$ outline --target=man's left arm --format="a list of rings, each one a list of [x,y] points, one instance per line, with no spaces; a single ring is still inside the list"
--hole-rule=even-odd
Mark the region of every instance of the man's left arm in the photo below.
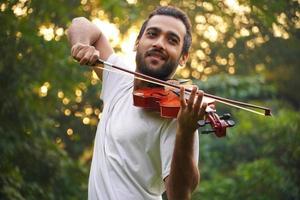
[[[174,149],[171,164],[171,168],[169,176],[165,178],[166,192],[169,200],[183,200],[190,199],[192,193],[197,186],[200,179],[200,175],[197,163],[194,156],[195,132],[198,127],[197,122],[204,117],[207,104],[205,103],[202,104],[203,92],[199,92],[196,94],[198,89],[194,88],[190,96],[189,100],[186,101],[184,98],[184,90],[185,89],[181,88],[181,108],[178,115],[177,120],[177,129]]]

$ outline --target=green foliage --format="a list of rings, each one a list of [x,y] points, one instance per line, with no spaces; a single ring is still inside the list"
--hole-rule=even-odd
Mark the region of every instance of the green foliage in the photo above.
[[[11,127],[11,131],[4,132],[1,128],[0,154],[1,158],[0,173],[0,195],[1,199],[82,199],[86,198],[86,194],[82,192],[87,190],[86,185],[81,182],[86,179],[87,172],[87,168],[76,161],[74,161],[67,156],[66,152],[61,150],[48,139],[42,138],[23,132],[18,132]]]
[[[256,100],[269,99],[274,98],[275,91],[276,91],[275,87],[271,85],[267,85],[265,79],[262,75],[248,76],[234,75],[236,76],[229,76],[223,73],[218,75],[210,76],[207,81],[193,80],[193,81],[200,89],[209,93],[233,99],[238,99],[242,101],[254,99]]]
[[[2,57],[0,61],[0,82],[2,95],[0,97],[1,108],[0,112],[1,124],[0,133],[1,137],[0,144],[0,154],[1,158],[0,169],[0,199],[86,199],[88,167],[69,156],[78,157],[82,154],[82,150],[72,151],[68,153],[56,144],[57,135],[65,135],[66,129],[71,124],[60,125],[61,129],[55,128],[56,123],[62,116],[62,104],[57,97],[57,92],[61,89],[69,97],[80,81],[86,80],[78,71],[80,70],[70,67],[72,61],[68,59],[69,49],[64,36],[60,41],[45,41],[38,33],[41,24],[53,23],[64,28],[71,18],[72,13],[76,10],[78,5],[68,7],[67,1],[64,6],[60,6],[60,1],[47,1],[42,3],[38,1],[30,1],[20,5],[20,9],[26,7],[33,10],[33,14],[22,16],[16,16],[13,12],[13,7],[19,3],[18,1],[7,1],[5,10],[0,12],[1,18],[0,43],[0,50]],[[47,97],[41,97],[39,93],[40,87],[46,82],[50,85]],[[95,127],[87,128],[78,125],[80,131],[95,131]],[[83,139],[81,145],[91,145],[92,138],[90,137],[86,144]],[[71,119],[75,122],[81,122],[81,119]],[[69,123],[69,119],[64,122]]]
[[[214,0],[205,2],[188,0],[184,1],[175,0],[170,2],[188,12],[194,28],[193,41],[189,62],[185,68],[188,72],[188,78],[199,79],[203,81],[194,81],[200,88],[209,93],[229,98],[269,105],[273,108],[274,116],[268,119],[218,105],[218,112],[231,112],[237,124],[235,128],[230,128],[227,138],[217,139],[213,136],[201,135],[200,168],[202,172],[202,181],[192,199],[299,199],[300,174],[298,168],[300,164],[299,134],[299,109],[300,95],[296,92],[300,84],[298,76],[299,72],[299,3],[293,0],[265,1],[239,1],[240,5],[249,6],[251,12],[242,14],[228,9],[224,2]],[[120,0],[88,1],[59,0],[45,1],[30,0],[26,1],[6,0],[0,3],[1,28],[0,33],[0,93],[0,199],[86,199],[87,191],[88,170],[90,165],[90,155],[98,117],[102,104],[99,100],[101,85],[93,79],[89,70],[76,64],[70,57],[70,50],[65,35],[55,32],[64,31],[75,16],[95,17],[100,10],[104,11],[108,18],[120,28],[121,33],[125,33],[133,25],[140,25],[147,14],[160,4],[167,4],[168,1],[152,1],[151,6],[142,1],[132,4]],[[199,29],[199,14],[205,18],[205,25],[217,27],[220,17],[227,25],[226,32],[218,31],[217,41],[211,41],[203,35],[204,30]],[[49,39],[40,33],[42,28],[49,28],[53,30],[53,37]],[[274,24],[280,27],[285,35],[275,36],[273,28]],[[249,35],[240,36],[241,29],[249,30]],[[235,69],[235,75],[228,75],[230,67]],[[91,120],[90,124],[82,124],[85,117]],[[226,64],[219,62],[217,58],[226,58]],[[197,50],[202,50],[206,56],[202,57]],[[278,21],[278,16],[283,16],[283,22]],[[273,99],[281,98],[280,104]],[[196,62],[196,67],[192,65],[192,61]],[[234,45],[228,45],[232,40]],[[254,43],[258,40],[264,42]],[[203,68],[198,70],[200,64]]]
[[[214,137],[201,136],[200,167],[202,174],[201,182],[198,189],[194,194],[193,199],[272,199],[299,199],[300,191],[298,186],[300,181],[300,176],[298,168],[300,162],[299,149],[299,144],[300,138],[299,133],[300,116],[297,112],[287,109],[283,109],[273,117],[267,120],[262,117],[252,116],[242,111],[235,114],[238,120],[238,125],[230,130],[228,138],[218,139]]]

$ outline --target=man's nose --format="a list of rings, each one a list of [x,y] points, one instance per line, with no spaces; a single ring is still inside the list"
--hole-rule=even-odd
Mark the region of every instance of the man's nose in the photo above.
[[[153,47],[160,49],[165,49],[165,41],[163,37],[158,37],[156,41],[153,43]]]

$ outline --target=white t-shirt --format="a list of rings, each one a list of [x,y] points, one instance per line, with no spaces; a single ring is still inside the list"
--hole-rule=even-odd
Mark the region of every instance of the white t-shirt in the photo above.
[[[94,150],[89,180],[89,185],[88,194],[89,200],[157,200],[162,199],[161,195],[165,190],[163,179],[169,175],[174,144],[176,133],[176,120],[161,118],[157,112],[147,110],[134,106],[132,93],[133,89],[133,78],[119,73],[104,71],[101,98],[104,104],[103,112],[98,125],[94,146]],[[120,67],[130,68],[121,58],[113,53],[106,61]],[[198,135],[195,133],[195,156],[198,163]],[[108,65],[104,67],[110,68]]]

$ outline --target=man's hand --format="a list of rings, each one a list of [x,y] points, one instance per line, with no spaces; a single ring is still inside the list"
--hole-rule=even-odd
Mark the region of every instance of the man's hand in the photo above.
[[[177,117],[178,121],[178,128],[180,129],[179,133],[187,133],[185,132],[192,133],[196,131],[196,130],[199,126],[197,122],[203,119],[205,115],[205,111],[207,106],[207,103],[203,102],[202,104],[203,96],[203,91],[197,91],[197,87],[193,87],[192,91],[188,100],[185,99],[184,90],[183,86],[182,88],[181,86],[180,93],[180,97],[181,107]]]
[[[76,60],[82,65],[92,65],[99,59],[100,55],[99,51],[93,46],[84,44],[79,42],[77,42],[77,43],[73,45],[71,49],[71,53],[72,57]]]
[[[109,42],[98,27],[87,19],[83,17],[77,17],[72,20],[72,24],[68,29],[67,34],[69,42],[72,47],[71,52],[72,57],[76,60],[82,65],[94,65],[97,59],[101,59],[106,61],[114,52]],[[100,80],[102,79],[102,69],[98,68],[93,68]],[[101,51],[101,54],[98,52]]]
[[[202,102],[203,98],[203,91],[197,91],[197,87],[193,88],[188,100],[185,99],[184,90],[183,86],[180,89],[180,95],[181,107],[177,117],[177,121],[178,125],[177,130],[174,150],[172,159],[171,168],[169,176],[165,180],[166,190],[168,198],[174,200],[186,200],[190,199],[192,193],[198,184],[200,179],[200,175],[195,158],[194,146],[195,144],[195,132],[199,126],[197,122],[204,118],[207,103]]]

